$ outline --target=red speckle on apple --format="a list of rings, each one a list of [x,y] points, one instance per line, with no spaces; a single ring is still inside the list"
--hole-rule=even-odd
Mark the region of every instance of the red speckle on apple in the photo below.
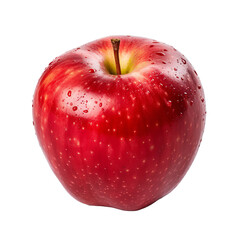
[[[121,74],[116,73],[117,64],[112,47],[111,41],[112,37],[100,39],[70,51],[55,59],[47,68],[39,80],[33,99],[33,117],[35,130],[41,146],[53,171],[68,192],[75,198],[81,202],[91,205],[107,206],[125,210],[137,210],[146,207],[172,191],[182,179],[191,165],[199,147],[204,129],[206,112],[205,108],[204,93],[197,73],[183,55],[172,47],[154,40],[144,38],[125,36],[118,36],[113,39],[120,39],[119,58]]]

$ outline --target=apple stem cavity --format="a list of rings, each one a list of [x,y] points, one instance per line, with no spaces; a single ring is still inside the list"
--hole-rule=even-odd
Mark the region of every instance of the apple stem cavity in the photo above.
[[[119,53],[120,39],[111,39],[112,47],[113,45],[114,56],[115,60],[116,68],[117,75],[121,75],[121,70],[119,58]]]

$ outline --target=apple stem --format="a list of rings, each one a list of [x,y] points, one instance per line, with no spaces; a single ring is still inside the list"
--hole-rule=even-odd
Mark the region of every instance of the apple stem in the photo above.
[[[112,47],[113,45],[114,56],[115,60],[116,68],[117,75],[121,75],[121,70],[119,58],[119,53],[120,39],[111,39]]]

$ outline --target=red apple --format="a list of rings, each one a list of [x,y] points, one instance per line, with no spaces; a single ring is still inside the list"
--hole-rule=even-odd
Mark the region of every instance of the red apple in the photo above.
[[[89,205],[96,205],[107,206],[125,210],[137,210],[148,206],[174,189],[184,176],[192,163],[200,144],[205,122],[205,106],[203,89],[196,72],[186,58],[174,48],[154,40],[144,38],[125,36],[114,37],[120,40],[119,57],[121,74],[117,74],[117,49],[113,50],[111,42],[112,37],[103,38],[87,44],[66,53],[52,61],[42,75],[35,90],[33,105],[33,115],[36,132],[41,146],[53,171],[62,184],[71,195],[78,200]]]

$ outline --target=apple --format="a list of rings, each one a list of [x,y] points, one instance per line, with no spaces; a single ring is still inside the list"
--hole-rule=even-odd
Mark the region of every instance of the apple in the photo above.
[[[113,36],[94,41],[65,53],[50,63],[40,78],[35,91],[33,102],[33,116],[36,134],[45,155],[54,173],[68,192],[75,198],[84,204],[113,207],[124,210],[139,210],[151,204],[164,196],[174,189],[185,175],[193,161],[200,144],[205,124],[205,108],[204,93],[198,75],[188,60],[173,47],[150,39],[128,36]]]

